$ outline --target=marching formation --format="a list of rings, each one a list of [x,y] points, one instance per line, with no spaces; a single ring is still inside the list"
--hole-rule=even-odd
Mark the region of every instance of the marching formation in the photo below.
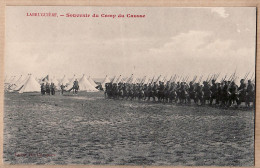
[[[248,108],[252,102],[255,106],[255,87],[250,78],[246,82],[247,76],[243,79],[241,79],[238,87],[234,81],[238,78],[234,75],[227,80],[225,76],[220,82],[216,82],[219,75],[215,75],[200,83],[201,77],[196,83],[196,76],[189,83],[187,78],[182,81],[171,80],[171,79],[165,82],[159,80],[151,81],[148,83],[139,82],[141,83],[134,83],[122,82],[116,83],[110,82],[105,84],[105,97],[107,98],[136,100],[134,99],[145,101],[155,101],[167,103],[174,103],[187,104],[193,101],[195,104],[202,105],[208,104],[213,106],[213,104],[224,107],[229,107],[233,105],[239,106],[244,101]]]
[[[219,74],[215,74],[207,77],[207,79],[202,80],[203,76],[199,77],[195,76],[189,82],[189,76],[184,77],[180,77],[177,75],[172,76],[170,79],[162,78],[161,74],[156,80],[154,77],[149,79],[145,77],[141,78],[134,78],[133,75],[128,78],[114,77],[111,81],[107,75],[103,81],[104,82],[96,83],[90,77],[87,79],[84,74],[81,78],[76,79],[75,74],[69,81],[65,76],[59,80],[47,76],[38,80],[30,74],[29,74],[27,78],[20,77],[16,82],[7,83],[5,90],[9,92],[16,92],[20,93],[29,92],[41,92],[42,95],[55,95],[56,90],[61,93],[73,91],[73,94],[77,94],[78,91],[95,92],[104,90],[105,98],[135,100],[161,102],[168,103],[189,104],[193,102],[199,105],[215,105],[225,107],[229,107],[233,105],[238,106],[244,102],[248,108],[251,104],[255,105],[255,85],[254,72],[249,79],[249,71],[240,81],[240,85],[235,83],[238,79],[235,72],[227,79],[227,75],[220,80],[218,80]]]

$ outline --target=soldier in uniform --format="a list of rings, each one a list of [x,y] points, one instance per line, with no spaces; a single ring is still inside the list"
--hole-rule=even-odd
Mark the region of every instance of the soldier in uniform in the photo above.
[[[198,83],[197,82],[195,89],[195,103],[197,103],[198,104],[200,100],[200,104],[204,103],[203,102],[203,95],[202,86]]]
[[[118,87],[116,83],[113,83],[112,91],[113,97],[113,98],[117,98],[117,91]]]
[[[159,82],[160,84],[159,85],[158,98],[159,102],[161,102],[161,101],[164,97],[164,83],[163,82]]]
[[[46,84],[46,94],[49,95],[50,95],[50,86],[48,82]]]
[[[171,82],[167,81],[164,91],[164,98],[167,103],[169,102],[170,94],[170,83]]]
[[[55,87],[54,83],[51,83],[50,87],[51,91],[51,95],[55,95]]]
[[[221,96],[222,92],[221,94],[222,91],[222,88],[221,83],[217,83],[217,93],[216,104],[219,105],[220,104],[222,100]]]
[[[170,88],[169,95],[169,99],[170,103],[174,102],[172,101],[176,99],[176,94],[177,96],[176,91],[176,86],[174,82],[172,82]]]
[[[142,85],[139,85],[138,92],[138,99],[140,100],[144,100],[145,95],[144,88]]]
[[[73,91],[76,95],[77,94],[79,87],[77,79],[75,79],[75,81],[73,83]]]
[[[215,98],[217,102],[217,86],[214,79],[213,81],[212,79],[212,86],[210,88],[211,93],[210,100],[210,104],[211,106],[213,101]]]
[[[203,104],[206,104],[206,100],[210,100],[210,95],[211,93],[210,88],[208,82],[204,81],[203,84],[203,89],[202,87],[203,95]]]
[[[181,90],[181,86],[180,82],[177,82],[176,91],[176,95],[177,93],[175,101],[177,104],[178,100],[180,100]]]
[[[250,104],[250,102],[253,102],[255,106],[255,92],[254,94],[255,89],[253,83],[252,85],[251,80],[248,80],[248,84],[246,90],[246,104],[249,108]]]
[[[152,93],[153,101],[155,101],[155,97],[158,96],[158,87],[156,83],[155,81],[152,89]]]
[[[228,86],[229,88],[227,81],[224,81],[223,84],[222,91],[221,91],[222,105],[225,106],[227,105],[228,99]]]
[[[153,88],[151,83],[149,83],[147,90],[147,97],[148,99],[146,100],[150,101],[150,98],[153,97]]]
[[[108,89],[108,83],[105,83],[105,89],[104,94],[105,98],[108,98],[108,91],[109,87]]]
[[[234,81],[232,81],[229,88],[228,92],[230,96],[229,97],[229,106],[233,105],[231,104],[235,102],[238,104],[237,91],[237,87]]]
[[[45,86],[43,82],[41,85],[41,94],[44,95],[45,95]]]
[[[245,101],[246,97],[246,85],[243,78],[242,80],[241,78],[240,82],[240,86],[238,88],[238,105],[242,104],[240,103],[244,101]]]
[[[60,86],[61,90],[61,91],[62,96],[65,89],[65,85],[64,87],[63,82]]]
[[[179,95],[180,103],[186,103],[187,92],[185,82],[181,82],[180,88],[178,89],[180,89],[179,91],[180,97]]]
[[[195,97],[195,89],[193,83],[194,82],[190,82],[189,84],[188,93],[189,97],[188,95],[188,102],[191,103],[191,99],[193,99],[194,101]]]

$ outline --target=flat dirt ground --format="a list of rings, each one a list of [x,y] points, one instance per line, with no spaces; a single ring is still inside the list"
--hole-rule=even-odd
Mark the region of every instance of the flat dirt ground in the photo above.
[[[42,96],[38,93],[31,94],[5,93],[4,124],[4,158],[5,164],[71,164],[134,165],[156,165],[209,166],[250,166],[254,165],[254,109],[223,109],[205,106],[168,104],[122,100],[104,99],[103,91],[96,93],[80,93],[76,96],[68,93],[63,96],[58,93],[54,96]]]

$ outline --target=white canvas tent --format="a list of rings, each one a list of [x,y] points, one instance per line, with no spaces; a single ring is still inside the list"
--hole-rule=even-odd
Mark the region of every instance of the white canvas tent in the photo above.
[[[71,79],[67,86],[67,89],[71,89],[73,87],[74,83],[75,79],[76,81],[76,76],[74,75]]]
[[[6,75],[4,81],[4,83],[8,83],[8,82],[10,79],[10,77]]]
[[[118,83],[122,82],[122,79],[121,74],[116,80],[114,83]]]
[[[105,85],[106,83],[110,83],[111,82],[108,77],[107,75],[101,84],[103,88],[104,89],[105,89]]]
[[[64,76],[59,83],[59,87],[62,83],[64,85],[69,84],[69,80],[67,79],[65,75]]]
[[[59,86],[59,81],[54,77],[52,77],[49,81],[51,82],[49,83],[54,83],[56,85],[54,86]]]
[[[14,83],[16,78],[16,76],[12,76],[8,81],[7,83],[9,84],[9,85]]]
[[[16,76],[11,76],[9,80],[8,79],[7,84],[6,82],[4,87],[6,91],[10,91],[12,86],[14,85],[17,80]]]
[[[13,90],[15,91],[19,91],[23,86],[28,79],[30,75],[28,75],[22,79]]]
[[[116,77],[115,75],[113,79],[111,79],[111,83],[115,83],[116,79]]]
[[[13,90],[17,89],[17,87],[20,83],[24,81],[24,79],[22,75],[18,78],[19,79],[15,81],[12,85],[11,87],[10,85],[10,89]]]
[[[41,88],[40,89],[40,84],[37,82],[33,76],[34,75],[29,75],[29,77],[26,81],[22,87],[18,92],[20,93],[31,92],[40,92]]]
[[[92,86],[97,87],[98,86],[90,76],[89,76],[88,80],[91,84]]]
[[[124,83],[126,83],[127,82],[129,78],[127,77],[123,78],[122,78],[121,82]]]
[[[93,86],[91,84],[85,76],[84,74],[81,79],[80,79],[78,83],[79,85],[79,91],[95,92],[98,92],[98,89],[97,89]]]

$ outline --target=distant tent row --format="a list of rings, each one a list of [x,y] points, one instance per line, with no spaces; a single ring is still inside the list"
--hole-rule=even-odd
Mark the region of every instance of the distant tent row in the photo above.
[[[71,80],[68,80],[64,74],[64,76],[60,81],[54,77],[50,77],[48,74],[46,77],[38,79],[33,76],[32,74],[28,74],[27,78],[22,75],[17,78],[15,77],[17,76],[12,76],[9,78],[5,77],[5,91],[12,92],[24,93],[29,92],[40,92],[42,83],[54,83],[58,90],[59,88],[60,90],[60,85],[65,85],[67,89],[73,87],[73,84],[76,79],[75,74]],[[98,86],[91,77],[90,77],[87,79],[84,74],[79,80],[78,84],[79,82],[80,91],[96,92],[99,90],[95,88]]]

